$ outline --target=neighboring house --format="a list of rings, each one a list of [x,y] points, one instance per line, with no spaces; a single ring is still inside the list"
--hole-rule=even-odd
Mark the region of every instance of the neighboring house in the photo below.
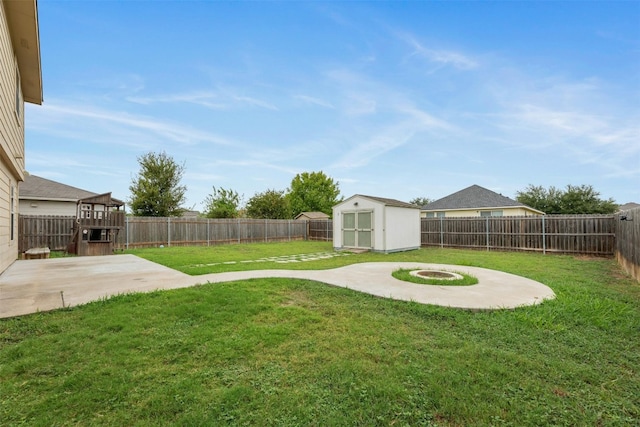
[[[627,203],[618,207],[618,212],[622,212],[634,209],[640,208],[640,204],[634,202],[630,202],[628,203]]]
[[[411,204],[392,199],[360,195],[355,195],[333,206],[333,243],[334,249],[365,249],[385,253],[417,249],[421,246],[421,236],[420,208]]]
[[[181,218],[190,219],[196,219],[200,217],[201,216],[199,211],[195,210],[184,210],[181,214]]]
[[[298,220],[325,220],[330,219],[330,216],[322,212],[302,212],[293,219]]]
[[[40,105],[43,100],[37,5],[36,0],[9,1],[0,0],[0,177],[0,273],[17,259],[18,253],[17,225],[18,221],[18,183],[24,179],[25,159],[24,139],[25,135],[24,102]]]
[[[26,175],[23,182],[19,184],[19,210],[21,215],[42,215],[73,216],[77,216],[77,204],[78,200],[96,196],[99,194],[57,182],[33,175]]]
[[[441,217],[469,217],[500,216],[521,216],[544,215],[544,212],[538,210],[482,187],[477,185],[473,185],[469,187],[430,203],[421,208],[421,216],[426,218]]]

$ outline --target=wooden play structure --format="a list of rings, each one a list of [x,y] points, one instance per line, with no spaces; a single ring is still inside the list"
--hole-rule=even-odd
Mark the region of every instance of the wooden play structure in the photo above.
[[[117,237],[119,232],[124,228],[125,222],[124,202],[111,197],[111,193],[107,193],[78,200],[76,218],[74,226],[72,239],[68,246],[67,252],[83,256],[109,255],[114,252]]]

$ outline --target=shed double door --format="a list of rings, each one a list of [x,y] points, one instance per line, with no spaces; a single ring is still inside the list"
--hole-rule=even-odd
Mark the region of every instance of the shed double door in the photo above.
[[[342,216],[343,218],[343,225],[342,230],[343,236],[343,246],[347,247],[362,248],[372,248],[372,221],[373,211],[356,211],[354,212],[344,212]]]

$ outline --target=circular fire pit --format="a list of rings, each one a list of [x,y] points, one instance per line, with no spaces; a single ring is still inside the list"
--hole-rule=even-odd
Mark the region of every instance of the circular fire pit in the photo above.
[[[463,279],[463,276],[457,273],[447,271],[435,270],[415,270],[410,272],[411,275],[417,277],[425,279],[450,280],[456,280]]]

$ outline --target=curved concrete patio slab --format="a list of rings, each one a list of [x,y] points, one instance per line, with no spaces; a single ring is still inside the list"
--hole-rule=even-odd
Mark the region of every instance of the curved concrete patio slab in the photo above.
[[[508,308],[537,304],[547,299],[555,298],[553,291],[543,284],[523,277],[498,271],[474,267],[421,263],[361,263],[329,270],[261,270],[210,274],[198,276],[191,276],[132,255],[81,257],[17,261],[0,276],[0,318],[16,316],[62,308],[77,305],[125,293],[182,288],[199,284],[272,277],[309,279],[382,297],[457,308],[482,310]],[[392,277],[390,273],[399,268],[433,269],[466,273],[478,278],[479,283],[471,286],[442,286],[420,285],[398,280]]]

